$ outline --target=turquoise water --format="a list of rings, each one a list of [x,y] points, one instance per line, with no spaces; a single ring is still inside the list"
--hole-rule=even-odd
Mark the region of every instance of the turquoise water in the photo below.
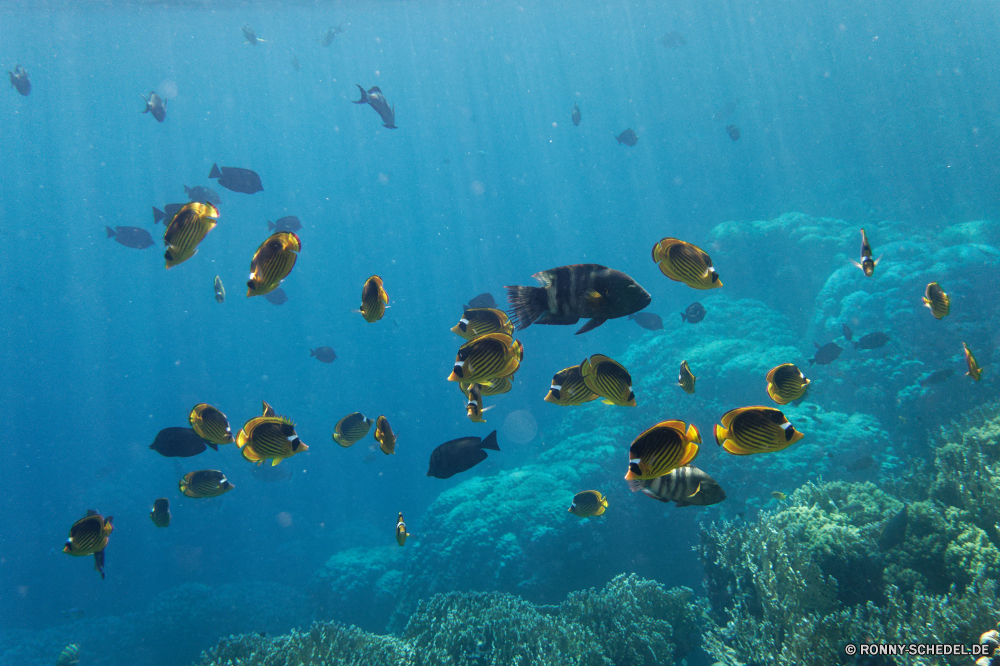
[[[328,617],[387,626],[363,608],[337,607],[316,593],[315,573],[335,552],[391,544],[398,510],[416,536],[442,490],[539,462],[553,439],[590,431],[589,415],[625,408],[583,407],[574,415],[541,401],[553,373],[594,353],[637,359],[631,369],[639,384],[640,343],[662,351],[655,334],[618,319],[580,337],[573,327],[533,327],[518,334],[526,354],[513,391],[492,401],[487,424],[469,423],[457,388],[446,381],[460,340],[449,332],[469,299],[488,290],[504,308],[503,285],[531,285],[533,272],[590,261],[628,272],[654,296],[650,310],[676,331],[685,306],[710,297],[667,280],[648,257],[654,241],[673,235],[700,245],[741,265],[739,277],[720,291],[759,299],[794,322],[786,333],[805,358],[839,331],[841,310],[820,312],[819,286],[857,254],[857,228],[868,225],[877,254],[886,242],[870,230],[892,219],[892,239],[917,238],[896,256],[933,252],[923,241],[954,224],[997,217],[997,41],[1000,17],[991,3],[824,4],[766,3],[543,2],[109,3],[0,3],[0,66],[23,65],[34,87],[26,98],[9,87],[0,98],[0,266],[2,297],[0,376],[8,407],[5,490],[0,496],[0,627],[28,646],[15,663],[49,663],[75,632],[127,632],[127,646],[146,640],[145,664],[188,663],[226,631],[278,631]],[[599,573],[528,592],[543,601],[632,570],[670,585],[699,586],[697,523],[761,508],[749,500],[804,480],[780,468],[766,480],[733,471],[716,477],[735,486],[720,507],[625,514],[616,526],[612,505],[604,521]],[[309,451],[278,466],[292,476],[265,483],[230,446],[189,459],[164,459],[146,448],[160,428],[184,425],[192,405],[205,401],[226,411],[234,430],[259,412],[262,399],[291,418]],[[150,207],[185,201],[182,185],[213,187],[222,197],[219,223],[191,260],[166,272]],[[783,252],[781,243],[711,244],[713,228],[728,220],[769,220],[793,211],[846,221],[835,267],[824,247]],[[841,411],[874,413],[887,435],[870,452],[908,437],[918,441],[935,425],[991,397],[988,390],[903,406],[920,412],[897,414],[878,398],[842,387],[825,395]],[[280,307],[242,293],[251,256],[268,234],[266,222],[287,215],[303,220],[301,257],[283,286],[290,300]],[[498,428],[501,450],[472,471],[445,481],[425,477],[429,452],[445,440]],[[70,526],[90,508],[115,517],[104,582],[83,559],[60,552]],[[680,393],[642,395],[636,413],[617,413],[622,463],[606,473],[606,486],[619,485],[628,441],[657,420],[688,417]],[[368,439],[344,451],[329,438],[338,419],[353,411],[388,416],[399,439],[395,456],[382,456]],[[858,335],[882,329],[912,345],[894,353],[952,364],[964,373],[952,335],[928,352],[886,309],[850,320]],[[238,488],[218,500],[186,500],[175,490],[181,474],[220,468]],[[213,163],[256,170],[265,190],[252,196],[228,191],[206,178]],[[369,325],[356,313],[362,284],[372,273],[382,276],[391,304],[383,321]],[[961,330],[985,367],[998,343],[983,310],[966,309]],[[149,604],[193,583],[224,591],[227,601],[182,599],[166,629]],[[370,107],[358,105],[357,84],[380,87],[395,109],[397,130],[386,130]],[[106,238],[104,225],[145,227],[157,244],[145,251],[126,248]],[[978,281],[963,281],[967,299],[996,300],[995,258]],[[712,408],[744,400],[740,386],[708,380]],[[158,531],[145,516],[157,496],[170,497],[174,523]],[[718,302],[731,330],[763,326],[739,307]],[[140,113],[150,89],[168,98],[165,123]],[[799,277],[777,277],[773,257],[804,267]],[[339,358],[328,366],[308,356],[320,345],[333,346]],[[663,564],[663,536],[635,537],[667,529],[676,562]],[[126,663],[91,644],[87,663]],[[684,34],[686,44],[669,49],[657,41],[671,30]],[[695,373],[710,376],[731,359],[721,353]],[[239,616],[225,626],[192,619],[198,614]],[[546,558],[573,559],[578,549],[542,548]],[[632,149],[613,138],[628,127],[640,137]],[[327,25],[344,27],[328,48],[319,44]],[[216,274],[228,288],[225,304],[212,298]],[[921,370],[912,368],[891,390],[915,385]],[[242,37],[245,24],[266,41],[251,47]],[[700,422],[707,452],[713,448],[709,416]],[[623,533],[637,538],[627,549],[614,548]],[[583,112],[579,127],[569,120],[574,102]],[[731,141],[726,124],[740,126],[740,141]],[[730,117],[712,118],[734,101]]]

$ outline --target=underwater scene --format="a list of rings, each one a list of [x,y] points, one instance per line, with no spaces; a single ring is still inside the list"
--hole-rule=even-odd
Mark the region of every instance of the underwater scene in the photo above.
[[[988,0],[793,3],[770,0],[471,0],[240,1],[236,0],[0,0],[0,65],[11,81],[0,96],[0,376],[7,406],[0,540],[0,666],[311,666],[346,665],[822,666],[1000,665],[1000,399],[996,368],[1000,346],[1000,9]]]

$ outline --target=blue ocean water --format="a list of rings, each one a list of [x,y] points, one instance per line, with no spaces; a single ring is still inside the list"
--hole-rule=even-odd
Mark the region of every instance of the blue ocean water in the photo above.
[[[486,425],[468,423],[457,388],[447,381],[459,340],[448,332],[471,297],[488,290],[503,305],[503,285],[533,285],[532,273],[557,266],[594,261],[629,273],[654,295],[650,309],[670,324],[697,295],[668,283],[648,257],[653,242],[671,234],[697,242],[725,220],[771,219],[790,211],[849,220],[858,227],[890,218],[925,234],[957,222],[997,217],[999,84],[996,75],[1000,16],[991,2],[946,3],[602,2],[109,2],[0,2],[0,66],[25,66],[34,88],[27,98],[10,88],[0,97],[0,265],[2,297],[0,380],[7,396],[6,487],[0,495],[0,629],[35,631],[65,623],[68,608],[96,618],[145,612],[149,599],[186,583],[214,585],[279,582],[308,596],[312,574],[336,551],[386,542],[400,509],[417,535],[421,516],[440,492],[463,481],[426,478],[427,456],[441,441],[498,427],[502,450],[468,475],[490,475],[535,460],[539,443],[566,412],[540,401],[554,372],[596,352],[621,356],[648,333],[622,319],[575,337],[575,327],[533,327],[519,334],[526,360],[511,392],[494,400]],[[227,412],[234,429],[259,412],[262,399],[293,420],[310,452],[283,462],[293,478],[264,483],[231,446],[190,459],[165,459],[147,449],[158,429],[184,425],[192,405],[205,401]],[[150,207],[185,201],[183,186],[208,185],[221,194],[220,219],[193,259],[166,272]],[[266,222],[287,215],[303,220],[301,257],[283,286],[290,300],[280,307],[241,292],[252,254],[268,234]],[[61,549],[70,525],[90,508],[116,516],[105,580]],[[396,455],[385,457],[366,441],[345,452],[329,438],[337,419],[355,410],[388,416],[399,439]],[[674,517],[682,566],[663,567],[621,552],[621,571],[642,570],[666,584],[697,585],[696,528],[689,514]],[[201,468],[222,469],[238,488],[218,500],[190,500],[175,491],[181,474]],[[206,178],[213,163],[255,169],[266,188],[253,196],[227,191]],[[382,322],[369,324],[356,314],[362,283],[372,273],[382,276],[391,306]],[[357,86],[379,86],[395,109],[397,130],[385,129],[370,107],[355,105]],[[158,244],[144,251],[107,240],[104,225],[144,227]],[[154,497],[170,496],[175,523],[158,531],[146,517]],[[139,113],[150,89],[168,97],[166,122]],[[339,358],[329,366],[309,357],[309,348],[332,345]],[[668,49],[657,40],[672,30],[684,34],[686,44]],[[801,285],[786,282],[772,298],[798,300]],[[212,296],[213,276],[220,275],[229,295],[221,306]],[[328,48],[318,43],[328,25],[344,27]],[[640,137],[632,149],[614,140],[627,127]],[[264,43],[247,45],[241,26],[252,25]],[[574,102],[583,112],[578,128],[569,119]],[[208,644],[185,645],[184,662]],[[725,125],[738,124],[741,139],[732,141]],[[736,107],[727,118],[713,118],[730,102]],[[313,618],[307,609],[289,625]]]

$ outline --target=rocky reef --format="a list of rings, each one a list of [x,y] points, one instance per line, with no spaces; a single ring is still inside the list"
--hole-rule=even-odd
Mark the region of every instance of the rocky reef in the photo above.
[[[534,666],[603,666],[610,664],[649,666],[678,663],[698,647],[707,619],[705,602],[685,588],[666,589],[655,582],[625,575],[614,578],[604,589],[575,592],[557,606],[537,606],[514,595],[502,593],[439,593],[420,603],[400,637],[379,636],[333,622],[316,623],[306,630],[271,639],[254,634],[229,637],[203,656],[197,666],[505,666],[511,664],[530,664]]]

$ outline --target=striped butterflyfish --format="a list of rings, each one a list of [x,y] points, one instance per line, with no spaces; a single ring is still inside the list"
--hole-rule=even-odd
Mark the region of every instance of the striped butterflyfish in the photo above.
[[[494,378],[480,384],[480,391],[482,396],[486,397],[498,395],[509,392],[512,387],[512,381],[513,373],[499,378]],[[464,381],[460,386],[465,386],[463,393],[467,390],[468,386]]]
[[[376,440],[380,443],[380,448],[384,454],[389,455],[395,452],[396,437],[388,421],[385,416],[381,415],[376,419],[376,430],[374,436]]]
[[[471,340],[482,335],[493,333],[502,333],[512,337],[513,331],[513,325],[505,312],[492,308],[466,308],[460,321],[450,330],[466,340]]]
[[[226,415],[218,409],[205,403],[200,403],[193,408],[189,415],[189,423],[198,436],[207,441],[217,444],[227,444],[235,441]]]
[[[779,451],[802,439],[804,435],[795,429],[780,410],[763,406],[750,406],[731,410],[722,416],[721,423],[714,426],[714,432],[717,443],[734,455],[743,455]]]
[[[310,448],[300,440],[295,430],[294,423],[284,416],[261,416],[249,420],[238,433],[236,443],[245,459],[260,465],[264,460],[271,459],[273,467],[285,459],[307,450]],[[270,411],[273,415],[273,408],[265,411]]]
[[[278,288],[282,280],[286,278],[296,263],[298,254],[301,250],[301,243],[297,235],[289,231],[281,231],[275,233],[263,242],[254,254],[251,263],[251,270],[247,283],[248,289],[247,296],[264,295]]]
[[[766,376],[768,394],[778,405],[784,405],[803,397],[810,382],[794,364],[784,363],[771,369]]]
[[[602,515],[605,511],[608,505],[606,498],[598,491],[594,490],[588,490],[576,494],[568,511],[577,516],[583,518]]]
[[[367,322],[372,323],[381,319],[384,315],[389,299],[387,294],[384,289],[382,279],[377,275],[373,275],[367,279],[363,286],[361,298],[362,301],[360,310],[355,311],[361,313]]]
[[[651,297],[637,282],[625,273],[596,264],[578,264],[542,271],[533,275],[541,287],[505,286],[510,304],[510,318],[518,331],[534,323],[550,325],[574,325],[583,317],[590,320],[575,333],[581,334],[600,326],[609,319],[624,317],[639,311],[649,305]]]
[[[70,535],[64,546],[63,552],[75,556],[94,555],[95,563],[95,569],[101,575],[102,581],[105,577],[104,568],[104,552],[109,540],[109,536],[113,530],[113,515],[105,518],[93,510],[88,510],[85,517],[77,521],[71,526]]]
[[[501,333],[490,333],[476,338],[462,345],[458,351],[453,371],[447,380],[463,383],[479,383],[509,375],[517,370],[523,355],[523,345],[509,336]]]
[[[672,501],[679,507],[692,505],[705,506],[719,503],[726,499],[726,494],[719,484],[705,472],[689,464],[674,470],[668,474],[650,479],[629,481],[629,487],[634,491],[640,490],[648,497],[667,503]]]
[[[696,376],[693,375],[686,360],[682,360],[679,371],[678,384],[686,393],[691,394],[695,393]]]
[[[179,491],[187,497],[196,498],[207,498],[219,496],[231,490],[235,487],[220,470],[202,470],[186,473],[179,482]]]
[[[354,412],[341,419],[336,425],[332,437],[339,445],[345,448],[349,447],[366,436],[375,420],[365,417],[361,412]]]
[[[877,259],[873,259],[873,254],[871,246],[864,229],[862,227],[861,232],[862,239],[860,253],[860,262],[850,260],[854,265],[862,270],[865,276],[871,277],[877,264],[878,264],[881,258]]]
[[[466,407],[468,418],[473,422],[487,422],[483,417],[484,410],[480,384],[476,383],[469,386],[466,394],[468,399]]]
[[[399,511],[395,530],[396,540],[399,546],[404,546],[406,539],[410,535],[406,530],[406,526],[404,521],[403,514]]]
[[[941,319],[949,314],[950,308],[950,299],[937,282],[931,282],[926,287],[923,302],[931,311],[935,318]]]
[[[723,283],[714,268],[710,256],[700,248],[690,243],[674,238],[668,238],[663,239],[654,245],[652,252],[653,259],[658,265],[662,273],[673,280],[681,282],[693,288],[704,290],[722,287]]]
[[[164,528],[170,526],[171,516],[169,509],[169,500],[166,498],[159,498],[154,501],[153,507],[149,515],[154,525],[159,528]]]
[[[580,373],[587,388],[599,396],[604,398],[603,403],[624,406],[636,406],[636,401],[632,386],[632,379],[630,374],[622,365],[606,356],[600,354],[596,354],[580,363]]]
[[[629,451],[629,467],[625,479],[630,481],[649,479],[664,475],[691,462],[697,455],[701,441],[700,433],[694,424],[687,425],[681,420],[668,420],[656,424],[643,432],[631,443]]]
[[[968,372],[964,374],[970,376],[974,381],[979,381],[983,372],[983,371],[979,366],[971,350],[967,346],[965,342],[963,342],[963,349],[968,368]]]
[[[574,406],[598,399],[599,395],[587,387],[580,372],[580,366],[576,365],[559,371],[552,379],[549,391],[543,400],[561,406]]]
[[[55,666],[77,666],[79,663],[79,657],[80,649],[78,644],[70,644],[63,648],[57,659]]]
[[[215,206],[209,203],[192,202],[183,206],[174,216],[168,224],[164,236],[166,268],[168,269],[189,259],[197,252],[197,246],[216,225],[219,213]]]

